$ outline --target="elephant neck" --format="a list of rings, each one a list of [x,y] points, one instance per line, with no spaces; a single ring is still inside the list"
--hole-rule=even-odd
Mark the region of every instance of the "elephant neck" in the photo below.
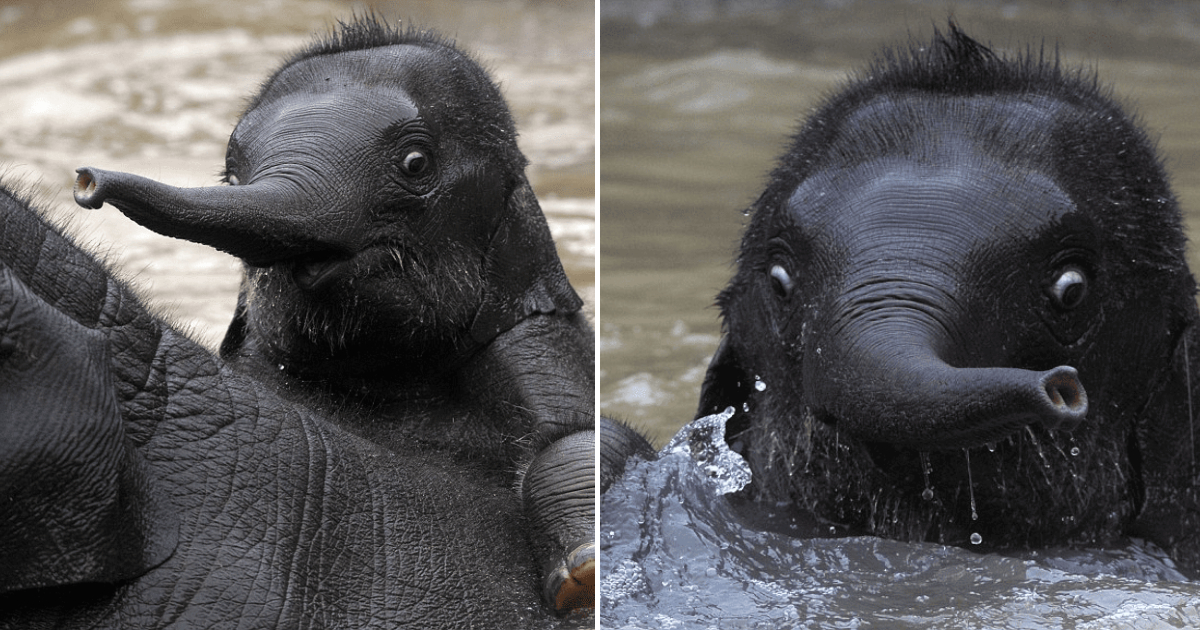
[[[224,355],[227,361],[263,380],[273,383],[283,391],[324,400],[337,407],[373,407],[402,403],[418,406],[447,404],[460,396],[456,375],[480,350],[471,343],[465,348],[449,347],[440,352],[433,353],[434,359],[423,353],[407,353],[400,349],[375,348],[369,349],[346,348],[337,351],[291,346],[287,351],[253,338],[247,338],[234,352]]]

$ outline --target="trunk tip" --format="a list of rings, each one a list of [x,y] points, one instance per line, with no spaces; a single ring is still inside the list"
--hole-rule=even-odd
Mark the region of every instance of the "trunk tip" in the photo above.
[[[91,209],[98,209],[103,205],[104,201],[103,197],[98,193],[98,183],[96,172],[92,169],[87,167],[77,169],[77,177],[74,184],[73,193],[74,198],[77,204],[83,207]]]
[[[1078,425],[1086,415],[1088,407],[1087,396],[1075,368],[1068,366],[1060,366],[1044,373],[1041,380],[1041,388],[1050,411],[1045,423],[1048,428],[1056,428],[1071,429]]]

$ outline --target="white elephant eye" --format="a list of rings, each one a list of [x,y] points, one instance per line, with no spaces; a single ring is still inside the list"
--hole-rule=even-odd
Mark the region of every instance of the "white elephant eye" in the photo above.
[[[773,287],[778,294],[783,297],[789,296],[793,288],[793,282],[791,276],[783,266],[776,264],[771,267],[769,274],[772,280]]]
[[[412,151],[407,154],[403,161],[403,167],[406,173],[410,175],[419,175],[428,167],[428,159],[425,154],[419,151]]]
[[[1079,306],[1087,295],[1088,287],[1088,279],[1083,270],[1074,266],[1067,266],[1061,270],[1048,287],[1049,296],[1063,309],[1073,309]]]

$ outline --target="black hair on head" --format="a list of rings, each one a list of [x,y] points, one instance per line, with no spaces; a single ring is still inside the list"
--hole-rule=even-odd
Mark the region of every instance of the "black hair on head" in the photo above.
[[[313,57],[397,45],[413,45],[433,47],[456,48],[453,40],[433,30],[410,27],[402,28],[398,22],[393,24],[373,12],[361,16],[357,15],[349,22],[339,21],[337,27],[326,34],[318,37],[314,42],[288,59],[285,66]]]
[[[457,49],[453,40],[433,30],[410,27],[401,27],[399,23],[392,24],[377,14],[372,12],[364,15],[356,15],[348,22],[339,20],[336,27],[325,34],[317,36],[314,41],[285,60],[268,78],[255,96],[250,99],[245,111],[253,110],[261,104],[263,98],[277,78],[289,68],[306,60],[329,55],[400,45],[411,45],[446,51],[452,55],[470,59],[468,55]],[[486,80],[491,81],[486,75],[486,71],[482,71]]]
[[[1094,69],[1063,67],[1056,49],[1049,55],[1044,46],[1011,56],[1002,54],[968,36],[951,19],[946,32],[936,28],[932,39],[882,51],[865,70],[857,73],[837,92],[825,100],[792,138],[767,187],[753,206],[754,216],[743,243],[766,242],[758,232],[800,183],[820,170],[871,159],[881,150],[897,146],[920,146],[923,130],[937,121],[904,118],[913,115],[897,104],[907,99],[930,101],[975,98],[1040,102],[1051,120],[1035,128],[1026,125],[1023,132],[1039,142],[1021,142],[1024,137],[985,119],[969,122],[964,131],[980,140],[980,145],[1009,161],[1044,172],[1061,185],[1079,207],[1090,210],[1103,228],[1125,236],[1126,256],[1160,268],[1173,267],[1185,273],[1182,229],[1165,231],[1142,229],[1138,226],[1181,224],[1180,213],[1154,146],[1134,118],[1113,100],[1111,90],[1101,85]]]
[[[931,43],[911,44],[907,50],[884,49],[869,67],[865,76],[859,76],[855,87],[869,88],[872,92],[887,90],[901,91],[916,90],[954,95],[976,95],[1007,92],[1029,92],[1067,94],[1078,96],[1089,95],[1106,101],[1108,94],[1101,90],[1094,72],[1085,72],[1081,69],[1066,70],[1061,66],[1057,48],[1051,57],[1047,55],[1044,46],[1035,53],[1032,49],[1014,58],[1004,56],[965,34],[952,19],[945,34],[935,27]]]

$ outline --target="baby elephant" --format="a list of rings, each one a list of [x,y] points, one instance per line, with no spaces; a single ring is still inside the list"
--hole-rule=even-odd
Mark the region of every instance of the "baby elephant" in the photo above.
[[[1197,332],[1196,285],[1187,267],[1181,215],[1152,143],[1091,75],[1032,52],[1012,58],[999,55],[951,26],[923,46],[885,52],[869,69],[825,102],[797,133],[753,207],[734,278],[719,297],[726,332],[705,379],[699,415],[735,407],[726,438],[748,458],[754,476],[749,493],[760,502],[788,501],[834,530],[999,549],[1112,545],[1129,536],[1145,537],[1163,547],[1186,572],[1200,576],[1200,512],[1193,401],[1200,402]]]
[[[287,398],[337,411],[344,427],[395,452],[416,455],[439,450],[472,465],[504,491],[516,487],[536,530],[534,544],[548,569],[546,596],[561,610],[591,605],[594,549],[594,342],[577,296],[565,276],[544,217],[523,171],[527,162],[517,147],[514,121],[497,87],[479,65],[441,36],[425,31],[399,30],[370,15],[347,24],[290,58],[268,79],[237,124],[228,143],[224,186],[181,190],[135,175],[80,168],[75,200],[92,209],[108,202],[142,225],[163,234],[210,245],[241,258],[247,265],[235,316],[221,346],[221,356],[244,372],[273,383]]]

